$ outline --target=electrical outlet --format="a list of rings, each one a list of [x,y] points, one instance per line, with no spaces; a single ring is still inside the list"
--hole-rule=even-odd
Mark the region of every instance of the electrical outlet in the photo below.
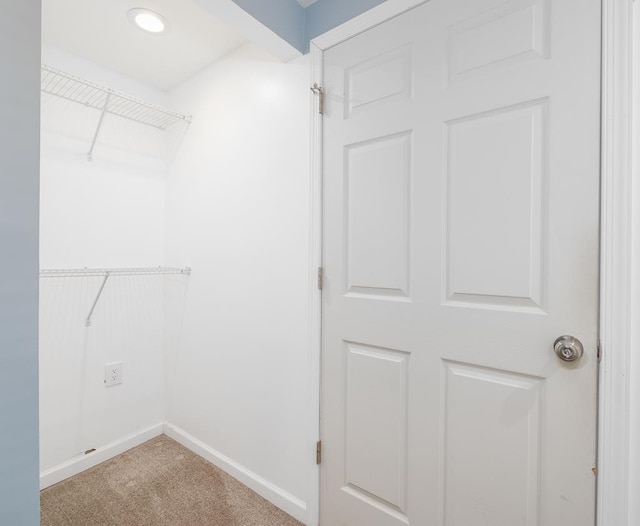
[[[123,368],[122,362],[116,362],[114,363],[106,364],[105,369],[105,378],[104,382],[106,387],[115,386],[113,385],[122,384]]]

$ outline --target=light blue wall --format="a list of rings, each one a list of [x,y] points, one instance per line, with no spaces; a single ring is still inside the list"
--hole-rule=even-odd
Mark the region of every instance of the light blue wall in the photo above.
[[[308,7],[305,11],[305,20],[306,18],[304,41],[306,46],[303,52],[308,52],[310,40],[370,9],[382,3],[385,0],[318,0],[317,2]]]
[[[3,373],[0,382],[0,526],[35,526],[39,524],[38,383],[38,284],[39,162],[40,76],[40,0],[3,1],[0,22],[0,63],[3,69],[0,84],[0,369]]]
[[[290,44],[297,49],[302,51],[305,46],[304,37],[305,15],[305,9],[295,0],[232,0],[239,6]]]
[[[309,49],[309,43],[311,39],[341,24],[383,2],[385,0],[319,0],[304,10],[295,0],[232,0],[239,6],[290,44],[303,53],[307,53]]]

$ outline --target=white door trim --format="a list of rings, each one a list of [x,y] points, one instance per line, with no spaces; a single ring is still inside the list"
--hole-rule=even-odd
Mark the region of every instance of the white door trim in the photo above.
[[[308,452],[314,464],[316,459],[312,454],[320,437],[320,402],[322,322],[321,311],[322,297],[318,285],[318,271],[322,266],[322,135],[322,119],[318,111],[317,95],[310,91],[311,131],[310,158],[310,206],[309,234],[310,238],[309,255],[309,282],[311,291],[309,295],[309,341],[308,346],[309,358],[308,363],[309,407],[310,411]],[[306,526],[318,526],[320,507],[320,471],[318,465],[311,472],[308,483],[307,504],[307,517]],[[311,43],[311,85],[322,86],[322,55]]]
[[[632,0],[602,0],[603,12],[602,31],[602,162],[601,229],[601,271],[600,330],[603,353],[599,376],[599,425],[597,517],[597,526],[628,526],[628,501],[629,419],[628,406],[629,384],[631,259],[631,154],[632,66],[631,61],[632,39]],[[310,271],[312,288],[310,315],[310,375],[312,419],[311,436],[315,442],[320,433],[321,295],[315,284],[317,269],[322,266],[322,121],[317,112],[317,103],[312,101],[311,160],[311,230]],[[423,0],[389,0],[311,41],[311,84],[322,86],[323,54],[325,50],[427,1]],[[310,485],[307,526],[317,526],[319,522],[319,470],[315,470]]]
[[[629,375],[631,300],[631,227],[632,89],[632,44],[633,0],[603,0],[602,69],[602,167],[601,224],[601,303],[600,332],[603,351],[599,379],[599,403],[598,522],[599,526],[628,526],[629,422]]]

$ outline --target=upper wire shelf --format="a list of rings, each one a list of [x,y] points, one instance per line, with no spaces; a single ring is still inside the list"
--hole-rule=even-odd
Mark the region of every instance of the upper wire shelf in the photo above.
[[[128,119],[163,130],[177,122],[191,122],[191,117],[177,113],[135,97],[43,64],[41,68],[41,91],[111,114]]]
[[[191,123],[191,117],[168,110],[162,107],[101,85],[43,64],[41,68],[41,91],[100,111],[100,115],[87,156],[89,161],[93,161],[93,153],[105,116],[110,114],[152,127],[157,129],[164,130],[178,122]]]

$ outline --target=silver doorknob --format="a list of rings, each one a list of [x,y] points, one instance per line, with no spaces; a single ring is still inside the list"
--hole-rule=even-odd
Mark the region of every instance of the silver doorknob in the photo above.
[[[578,360],[582,357],[584,350],[582,343],[575,337],[568,335],[563,335],[556,339],[554,343],[554,350],[557,356],[562,360],[566,362],[573,362]]]

